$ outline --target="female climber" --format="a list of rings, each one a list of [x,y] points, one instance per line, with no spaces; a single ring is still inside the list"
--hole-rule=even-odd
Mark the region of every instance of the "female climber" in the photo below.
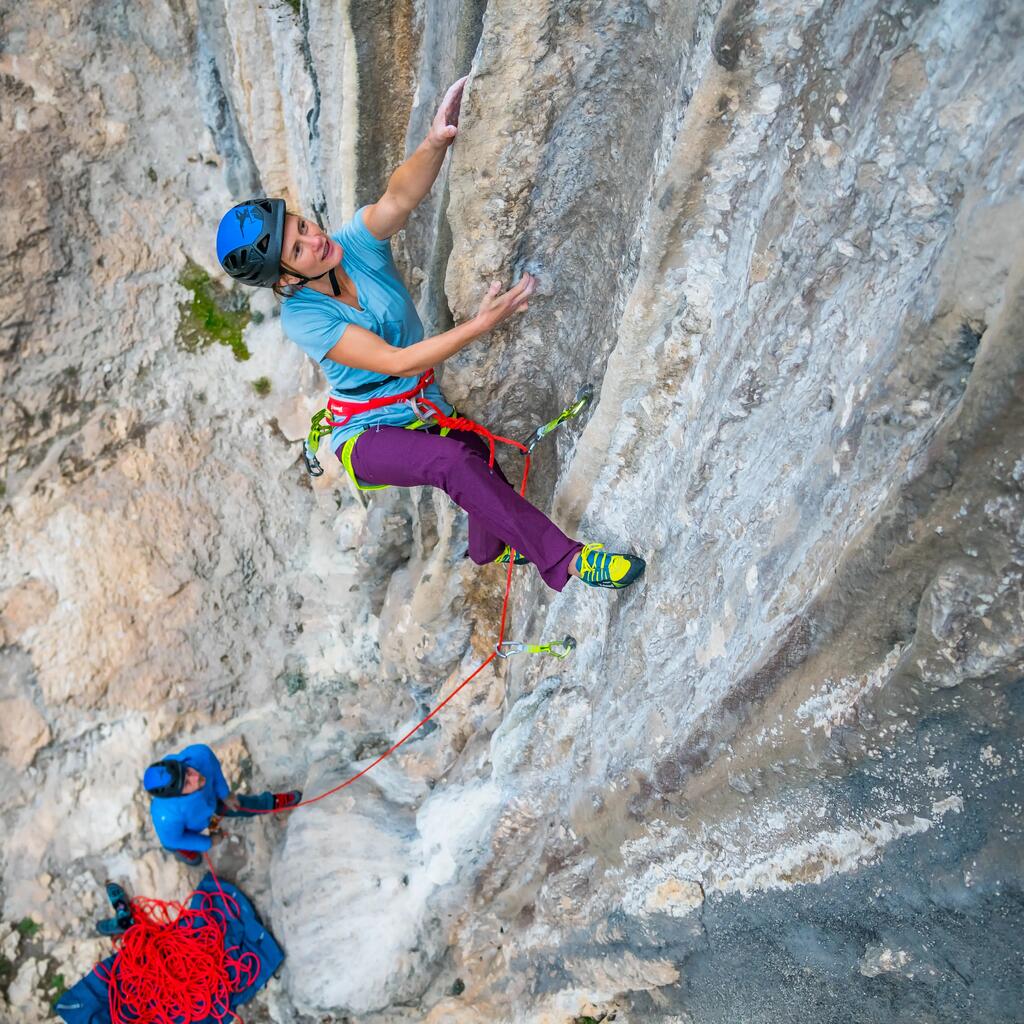
[[[532,561],[549,587],[559,592],[573,575],[591,586],[622,589],[640,577],[646,565],[637,555],[606,552],[600,544],[571,540],[509,484],[499,466],[489,467],[489,447],[476,433],[433,426],[416,401],[426,399],[448,416],[454,411],[433,379],[433,369],[511,317],[526,310],[537,280],[528,273],[503,294],[499,282],[492,283],[473,319],[426,339],[416,308],[393,263],[389,239],[405,226],[410,214],[429,192],[456,137],[465,77],[449,87],[423,143],[394,171],[380,200],[362,208],[336,234],[328,235],[309,218],[286,211],[283,199],[254,199],[235,206],[222,218],[217,235],[217,256],[228,275],[248,285],[272,287],[283,299],[281,318],[285,334],[320,364],[331,387],[331,444],[358,487],[431,485],[442,489],[469,514],[469,555],[476,564]]]

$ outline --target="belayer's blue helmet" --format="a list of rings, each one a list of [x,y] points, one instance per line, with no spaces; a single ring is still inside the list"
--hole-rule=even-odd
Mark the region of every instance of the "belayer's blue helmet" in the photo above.
[[[150,765],[146,770],[143,777],[143,786],[152,797],[172,797],[181,795],[185,782],[186,766],[183,762],[175,760],[165,760]]]
[[[269,287],[276,284],[281,275],[281,255],[286,207],[284,200],[264,198],[250,200],[235,206],[224,215],[218,227],[216,243],[218,259],[226,272],[232,277],[248,285]]]

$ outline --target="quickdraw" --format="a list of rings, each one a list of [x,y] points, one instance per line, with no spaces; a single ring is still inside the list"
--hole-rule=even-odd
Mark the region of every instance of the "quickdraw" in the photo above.
[[[527,455],[531,453],[540,440],[555,430],[563,423],[577,415],[587,407],[593,398],[593,386],[588,383],[580,387],[573,402],[556,417],[550,421],[537,428],[526,442]]]
[[[502,641],[496,645],[495,652],[499,658],[507,659],[518,653],[547,653],[559,659],[564,659],[577,647],[577,641],[571,635],[567,635],[563,640],[539,644],[529,644],[517,641]]]

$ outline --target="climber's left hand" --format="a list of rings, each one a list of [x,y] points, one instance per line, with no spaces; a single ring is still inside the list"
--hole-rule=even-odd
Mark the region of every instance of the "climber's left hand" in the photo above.
[[[446,92],[444,97],[432,122],[428,136],[430,141],[438,145],[448,146],[454,141],[458,133],[458,127],[462,98],[468,76],[464,76],[451,85]]]

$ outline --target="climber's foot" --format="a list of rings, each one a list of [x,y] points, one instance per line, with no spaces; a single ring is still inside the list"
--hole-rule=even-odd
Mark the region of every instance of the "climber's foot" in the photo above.
[[[295,790],[287,792],[274,794],[274,802],[273,809],[276,811],[293,807],[300,803],[302,798],[302,791]]]
[[[504,550],[492,561],[497,564],[508,564],[511,554],[511,549],[509,545],[506,545]],[[515,553],[514,564],[520,565],[529,563],[529,559],[521,553],[517,551]]]
[[[115,937],[124,934],[131,922],[125,924],[117,917],[112,917],[100,920],[96,924],[96,930],[101,935],[109,937]]]
[[[133,924],[131,908],[127,895],[122,887],[115,882],[107,881],[105,884],[106,894],[111,905],[114,909],[116,922],[123,932]]]
[[[603,544],[592,543],[585,545],[575,561],[575,569],[581,581],[590,586],[614,589],[622,589],[631,585],[644,573],[646,566],[645,560],[634,554],[622,554],[603,551]]]

